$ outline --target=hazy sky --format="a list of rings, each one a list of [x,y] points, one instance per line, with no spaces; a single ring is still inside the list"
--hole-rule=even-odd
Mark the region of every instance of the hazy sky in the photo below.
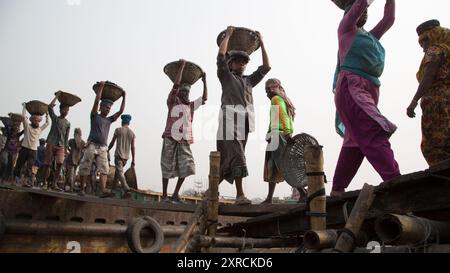
[[[272,68],[267,78],[276,77],[282,81],[288,95],[297,107],[296,133],[305,132],[315,136],[324,147],[325,168],[328,178],[332,179],[342,139],[334,132],[334,117],[335,109],[331,88],[337,53],[337,26],[343,14],[330,0],[231,0],[225,1],[202,0],[0,0],[0,115],[21,111],[21,102],[37,99],[48,102],[57,90],[72,92],[80,96],[84,101],[72,109],[68,117],[73,127],[81,127],[85,138],[89,132],[89,114],[94,98],[92,86],[96,81],[107,80],[115,82],[128,91],[128,102],[125,111],[134,116],[131,125],[137,136],[137,169],[140,188],[161,191],[160,157],[163,133],[167,112],[166,99],[172,84],[162,70],[166,63],[183,58],[197,63],[208,73],[209,101],[194,115],[194,132],[195,142],[192,147],[197,167],[197,175],[188,179],[183,190],[193,187],[195,180],[204,182],[206,188],[209,169],[209,153],[214,150],[221,88],[216,75],[217,35],[229,25],[240,26],[259,30],[264,37]],[[379,108],[383,114],[400,127],[390,141],[403,174],[427,168],[420,150],[420,108],[416,119],[407,118],[406,109],[418,85],[415,76],[423,53],[417,42],[415,27],[427,19],[438,18],[443,26],[450,26],[450,0],[411,1],[397,0],[397,19],[393,28],[381,39],[387,51],[386,68],[383,76]],[[250,136],[246,154],[250,176],[245,179],[244,190],[250,198],[263,197],[267,194],[267,184],[262,182],[265,143],[264,138],[268,126],[269,104],[262,83],[253,89],[257,121],[257,132]],[[366,182],[376,185],[382,180],[366,160],[349,189],[358,189]],[[371,29],[382,16],[385,0],[376,0],[370,9],[367,29]],[[260,50],[252,54],[247,73],[251,72],[262,63]],[[290,187],[284,183],[277,188],[275,195],[282,197],[290,195]],[[220,188],[221,194],[231,196],[235,194],[234,187],[224,182]],[[191,90],[191,100],[201,95],[201,81]],[[118,121],[112,126],[110,138],[114,129],[121,125]],[[175,181],[171,181],[169,191],[173,190]],[[119,108],[118,102],[113,111]]]

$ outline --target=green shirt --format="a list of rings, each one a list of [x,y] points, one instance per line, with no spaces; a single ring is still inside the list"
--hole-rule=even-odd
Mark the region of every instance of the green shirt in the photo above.
[[[47,139],[47,143],[55,145],[61,147],[68,147],[68,140],[70,129],[70,124],[68,120],[67,119],[56,116],[52,107],[48,108],[49,115],[52,121],[51,129],[48,135]]]
[[[282,132],[283,135],[291,135],[293,132],[293,125],[292,118],[288,114],[287,104],[282,97],[277,95],[271,99],[271,104],[270,119],[269,132],[277,131]]]

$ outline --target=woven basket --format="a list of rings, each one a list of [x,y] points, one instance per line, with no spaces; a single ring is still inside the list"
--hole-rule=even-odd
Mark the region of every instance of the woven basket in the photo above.
[[[339,8],[343,10],[348,6],[354,2],[356,0],[332,0],[332,2],[334,2]]]
[[[22,122],[24,118],[25,117],[20,114],[14,113],[9,113],[9,117],[10,117],[12,122]]]
[[[197,64],[190,62],[186,62],[182,77],[181,84],[186,84],[193,85],[202,77],[203,71]],[[168,64],[164,67],[164,73],[169,77],[172,82],[175,82],[175,80],[179,70],[181,64],[180,61],[176,61]]]
[[[310,145],[319,145],[318,141],[313,137],[307,134],[303,133],[292,138],[292,142],[289,142],[286,146],[282,154],[281,161],[281,169],[284,175],[286,182],[293,187],[298,189],[303,188],[307,186],[307,180],[305,167],[304,154],[305,146]]]
[[[112,82],[106,81],[103,90],[101,99],[106,99],[110,100],[114,102],[118,100],[122,96],[124,91],[123,88]],[[99,90],[100,86],[100,82],[98,82],[92,87],[96,94]]]
[[[58,98],[58,101],[62,104],[71,107],[75,105],[80,102],[81,102],[81,99],[77,96],[66,92],[60,91],[61,92]]]
[[[34,100],[34,101],[27,102],[25,106],[28,112],[32,115],[37,115],[41,116],[46,114],[48,111],[48,105],[40,101]]]
[[[234,50],[243,51],[250,55],[254,52],[260,47],[260,43],[259,38],[256,32],[252,30],[245,28],[240,27],[236,27],[229,41],[228,47],[228,51]],[[219,47],[226,35],[226,29],[218,35],[217,40],[217,44]]]
[[[137,179],[136,172],[134,167],[130,167],[125,173],[124,176],[125,174],[126,181],[130,188],[131,187],[133,189],[138,190]]]

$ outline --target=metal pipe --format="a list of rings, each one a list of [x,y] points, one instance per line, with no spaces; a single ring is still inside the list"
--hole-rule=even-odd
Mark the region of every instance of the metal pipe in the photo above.
[[[434,243],[432,242],[446,243],[450,243],[450,222],[439,222],[413,216],[391,214],[387,214],[377,218],[375,225],[375,230],[379,238],[386,244],[398,245],[407,244]]]
[[[315,250],[329,248],[334,247],[338,238],[338,232],[335,230],[330,230],[316,231],[312,230],[305,233],[303,241],[305,245],[306,248]]]
[[[226,248],[240,248],[242,249],[250,247],[251,248],[281,248],[298,247],[301,243],[296,239],[288,238],[290,239],[262,239],[250,238],[228,237],[218,237],[202,236],[200,235],[195,238],[200,247]]]
[[[334,247],[338,239],[340,231],[331,229],[330,230],[320,231],[307,231],[304,236],[303,240],[305,247],[309,250],[320,250]],[[358,246],[363,246],[367,245],[368,237],[366,233],[360,230],[356,238],[356,242],[353,242]]]
[[[34,221],[12,220],[5,220],[6,234],[18,234],[41,235],[59,235],[64,236],[68,235],[75,236],[126,236],[128,226],[116,224],[97,224],[69,223],[46,221]],[[184,230],[184,226],[162,226],[165,237],[177,237],[181,235]],[[146,236],[146,230],[143,231],[143,236]]]

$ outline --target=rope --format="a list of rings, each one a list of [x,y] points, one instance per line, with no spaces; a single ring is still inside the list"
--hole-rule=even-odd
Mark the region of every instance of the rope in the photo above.
[[[325,188],[320,190],[314,193],[308,197],[306,207],[307,211],[304,213],[308,216],[313,217],[326,217],[327,215],[327,213],[317,212],[311,212],[310,209],[310,204],[312,201],[313,200],[318,197],[325,196],[326,194]]]
[[[310,177],[323,176],[324,178],[324,183],[327,183],[328,182],[327,179],[325,172],[308,172],[307,171],[306,176]]]
[[[349,235],[353,240],[355,244],[357,242],[357,238],[355,234],[353,233],[354,232],[346,228],[344,228],[338,231],[342,234],[343,233]]]
[[[414,251],[419,252],[420,250],[424,253],[426,253],[426,249],[430,246],[429,241],[434,233],[436,236],[436,243],[439,244],[440,238],[440,236],[438,230],[434,229],[432,225],[425,219],[418,217],[414,215],[409,215],[409,216],[418,220],[422,225],[425,229],[425,235],[423,240],[413,244],[409,246],[410,251],[416,250]]]

